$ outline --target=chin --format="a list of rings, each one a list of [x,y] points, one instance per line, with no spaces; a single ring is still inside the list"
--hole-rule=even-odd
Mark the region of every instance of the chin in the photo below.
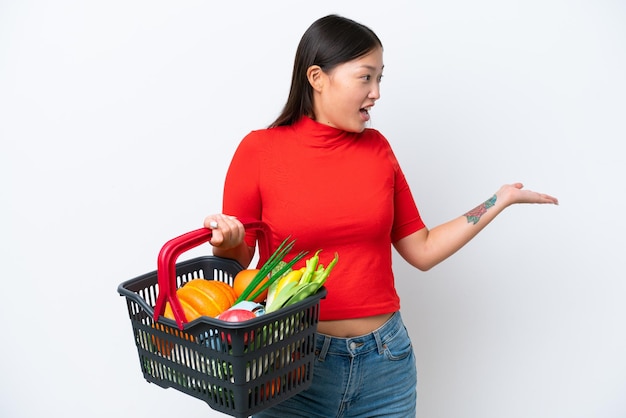
[[[366,124],[364,123],[357,123],[359,124],[354,124],[350,126],[346,126],[342,128],[344,130],[348,132],[356,133],[360,133],[364,131],[366,128]]]
[[[362,124],[359,128],[355,129],[355,131],[353,132],[359,133],[363,132],[366,128],[367,127],[366,124]]]

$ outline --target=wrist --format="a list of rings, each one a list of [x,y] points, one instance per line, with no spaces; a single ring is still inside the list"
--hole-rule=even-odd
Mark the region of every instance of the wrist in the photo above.
[[[470,211],[464,214],[467,220],[467,222],[476,225],[484,214],[489,210],[495,206],[498,199],[497,193]]]

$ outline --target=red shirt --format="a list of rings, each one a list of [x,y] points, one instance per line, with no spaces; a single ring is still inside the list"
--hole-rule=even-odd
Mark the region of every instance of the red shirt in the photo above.
[[[305,116],[293,125],[253,131],[244,138],[235,153],[227,173],[224,190],[223,213],[243,218],[264,220],[272,230],[272,251],[288,236],[296,240],[292,254],[286,256],[287,261],[301,250],[309,250],[308,258],[321,248],[320,262],[327,265],[337,252],[340,259],[325,284],[328,291],[327,297],[321,301],[320,320],[346,319],[395,312],[400,308],[400,301],[395,289],[392,268],[392,243],[424,227],[423,223],[406,180],[387,140],[375,129],[366,129],[361,133],[350,133],[321,124]],[[254,235],[245,237],[249,245],[254,246]],[[293,268],[305,265],[303,260]]]

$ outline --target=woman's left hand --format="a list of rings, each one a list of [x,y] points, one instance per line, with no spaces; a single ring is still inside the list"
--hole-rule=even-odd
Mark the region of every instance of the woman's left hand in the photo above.
[[[503,185],[496,193],[497,199],[503,201],[508,205],[520,203],[549,204],[553,204],[558,205],[558,199],[552,196],[545,194],[536,192],[529,190],[523,188],[523,183],[514,183],[512,184]]]

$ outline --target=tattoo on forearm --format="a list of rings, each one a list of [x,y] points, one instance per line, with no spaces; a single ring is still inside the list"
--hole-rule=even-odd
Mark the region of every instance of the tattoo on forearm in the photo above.
[[[486,212],[490,208],[494,206],[497,199],[495,193],[492,197],[480,205],[463,215],[467,218],[468,223],[472,223],[475,225]]]

